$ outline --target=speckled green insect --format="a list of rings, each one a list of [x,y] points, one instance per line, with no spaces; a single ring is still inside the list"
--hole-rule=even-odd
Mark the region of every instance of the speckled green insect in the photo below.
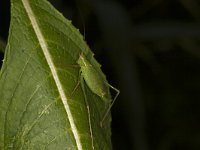
[[[110,104],[103,118],[101,122],[100,121],[101,127],[103,123],[111,108],[119,94],[120,93],[118,89],[115,88],[108,83],[100,69],[101,68],[95,68],[87,59],[84,55],[85,54],[81,54],[77,62],[79,64],[80,68],[80,74],[81,76],[85,81],[87,85],[93,93],[97,95],[106,103],[110,103]],[[110,88],[114,89],[117,93],[113,100],[110,98],[109,89]]]

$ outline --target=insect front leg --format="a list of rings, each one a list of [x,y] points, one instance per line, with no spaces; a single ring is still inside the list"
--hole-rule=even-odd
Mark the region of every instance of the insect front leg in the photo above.
[[[76,85],[71,93],[71,98],[75,92],[80,84],[80,80],[78,80]]]

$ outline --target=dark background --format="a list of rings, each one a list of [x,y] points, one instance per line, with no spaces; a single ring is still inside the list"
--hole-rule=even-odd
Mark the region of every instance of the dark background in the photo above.
[[[102,64],[102,68],[111,84],[120,89],[121,93],[112,109],[113,118],[112,127],[113,150],[200,150],[200,44],[200,1],[196,0],[67,0],[51,0],[52,4],[65,16],[72,21],[75,26],[80,29],[98,61]],[[8,34],[10,16],[9,7],[10,9],[9,0],[0,0],[0,36],[1,40],[0,44],[3,48],[2,39],[6,41]],[[1,52],[1,60],[4,56]]]

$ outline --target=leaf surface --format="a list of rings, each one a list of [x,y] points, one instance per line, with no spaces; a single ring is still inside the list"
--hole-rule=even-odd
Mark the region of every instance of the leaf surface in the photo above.
[[[76,86],[80,79],[79,67],[74,67],[81,53],[85,54],[92,65],[100,69],[97,61],[93,58],[93,54],[89,49],[82,36],[76,28],[72,25],[70,21],[64,18],[50,3],[45,0],[11,0],[11,20],[8,43],[6,48],[4,60],[0,76],[0,149],[7,150],[7,149],[28,150],[44,149],[73,150],[88,150],[92,149],[103,150],[111,149],[111,143],[110,138],[111,134],[110,127],[111,116],[109,116],[102,128],[99,124],[108,106],[96,95],[88,88],[84,81],[85,93],[86,97],[84,97],[82,86]],[[88,106],[87,104],[85,98],[88,102]]]

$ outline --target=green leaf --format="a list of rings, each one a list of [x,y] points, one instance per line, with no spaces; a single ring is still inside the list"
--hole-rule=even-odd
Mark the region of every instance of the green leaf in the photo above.
[[[100,122],[107,109],[109,104],[107,104],[98,96],[93,93],[84,81],[85,93],[89,107],[87,107],[82,87],[76,83],[80,82],[79,67],[74,67],[81,53],[85,54],[92,65],[96,66],[97,69],[100,66],[97,61],[93,58],[93,54],[88,47],[79,31],[72,25],[70,21],[66,19],[49,3],[45,0],[11,0],[11,20],[8,43],[6,49],[0,76],[0,149],[5,150],[9,149],[24,150],[41,150],[45,149],[68,150],[88,150],[93,149],[98,150],[111,149],[111,142],[110,138],[111,134],[110,128],[111,116],[109,115],[103,127],[100,126]]]

